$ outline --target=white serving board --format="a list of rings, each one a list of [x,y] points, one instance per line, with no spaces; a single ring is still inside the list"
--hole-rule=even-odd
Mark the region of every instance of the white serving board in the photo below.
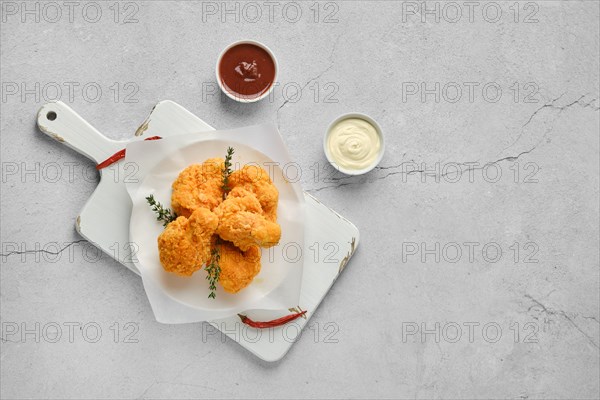
[[[357,248],[359,240],[359,231],[352,223],[321,203],[306,192],[306,214],[303,280],[299,308],[308,311],[305,318],[300,318],[282,327],[259,330],[242,325],[238,316],[209,322],[215,327],[260,358],[267,361],[277,361],[286,354]],[[178,134],[199,133],[215,129],[181,106],[171,101],[162,101],[156,105],[131,139],[117,142],[103,135],[62,102],[54,102],[43,105],[37,116],[38,126],[42,132],[93,160],[96,164],[101,162],[125,147],[127,143],[153,136],[165,137]],[[131,202],[125,187],[126,179],[135,179],[135,165],[121,161],[100,171],[100,183],[76,219],[76,229],[86,239],[134,272],[140,275],[131,260],[135,255],[135,246],[129,242],[129,224],[131,212]],[[254,319],[267,320],[281,316],[282,312],[254,310],[247,313]]]

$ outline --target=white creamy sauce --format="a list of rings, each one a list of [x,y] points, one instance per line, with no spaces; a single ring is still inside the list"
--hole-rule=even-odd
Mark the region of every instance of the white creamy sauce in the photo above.
[[[341,121],[334,125],[331,129],[328,136],[327,146],[331,156],[337,165],[347,169],[358,170],[366,168],[373,164],[376,160],[379,154],[381,146],[381,139],[377,131],[373,125],[363,119],[355,118],[349,118]]]

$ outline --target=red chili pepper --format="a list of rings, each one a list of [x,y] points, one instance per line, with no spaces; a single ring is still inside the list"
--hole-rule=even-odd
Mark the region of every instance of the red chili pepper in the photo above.
[[[307,313],[307,310],[294,314],[289,315],[276,319],[269,321],[255,321],[244,315],[238,314],[242,322],[243,323],[252,327],[257,328],[266,328],[275,327],[283,325],[300,317]]]
[[[96,166],[96,170],[100,170],[108,166],[125,157],[125,149],[122,149],[111,156],[107,159]]]
[[[125,157],[126,151],[127,150],[123,149],[117,152],[104,161],[98,164],[96,167],[97,170],[100,170],[112,164]],[[143,140],[154,140],[163,139],[159,136],[154,136],[147,138]]]

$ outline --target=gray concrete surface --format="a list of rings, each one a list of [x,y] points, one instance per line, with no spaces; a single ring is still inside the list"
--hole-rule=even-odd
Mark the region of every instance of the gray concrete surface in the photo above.
[[[124,2],[117,9],[112,2],[47,3],[2,1],[1,46],[1,233],[2,249],[0,310],[2,326],[0,390],[1,398],[367,398],[599,398],[599,4],[594,1],[427,3],[425,11],[420,2],[227,3],[228,14],[221,2]],[[58,96],[99,129],[114,138],[130,137],[155,103],[165,98],[178,102],[219,129],[270,121],[277,122],[293,157],[303,166],[303,188],[354,222],[362,233],[360,248],[292,350],[280,363],[266,364],[201,324],[169,326],[155,322],[139,278],[105,256],[99,257],[74,231],[74,219],[98,181],[90,161],[39,133],[34,123],[37,108]],[[214,63],[222,47],[245,36],[265,42],[276,52],[281,68],[281,83],[272,98],[253,105],[239,105],[215,95]],[[321,142],[328,123],[341,113],[363,111],[379,121],[385,132],[388,150],[379,168],[364,177],[345,178],[327,170]]]

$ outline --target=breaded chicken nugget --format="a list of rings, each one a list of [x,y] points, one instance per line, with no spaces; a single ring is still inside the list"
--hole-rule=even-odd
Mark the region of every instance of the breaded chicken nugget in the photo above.
[[[220,258],[219,263],[221,269],[219,282],[227,293],[236,293],[248,286],[260,271],[261,265],[261,254],[259,246],[253,246],[243,252],[238,248],[234,246],[231,242],[222,242],[217,245],[219,249]]]
[[[229,185],[232,189],[237,187],[241,187],[252,192],[257,198],[263,210],[263,213],[268,220],[275,222],[277,218],[277,208],[279,192],[271,180],[266,170],[258,166],[252,165],[247,165],[239,170],[233,172],[229,178]]]
[[[222,202],[223,193],[222,188],[222,172],[224,160],[220,158],[207,159],[203,164],[194,164],[184,169],[173,183],[172,190],[171,204],[173,209],[177,215],[188,217],[198,208],[202,207],[212,210]]]
[[[165,229],[158,238],[159,256],[161,264],[165,270],[182,276],[191,276],[195,271],[199,270],[206,261],[210,259],[211,253],[211,239],[218,225],[218,218],[214,213],[206,208],[199,208],[193,212],[189,219],[183,216],[178,217],[175,221],[169,223]]]
[[[257,198],[252,192],[240,187],[235,187],[230,193],[227,198],[214,210],[219,219],[218,227],[216,232],[222,239],[231,242],[243,251],[248,250],[251,246],[270,247],[275,245],[279,242],[281,234],[281,228],[277,223],[269,220],[263,215],[261,206]]]

